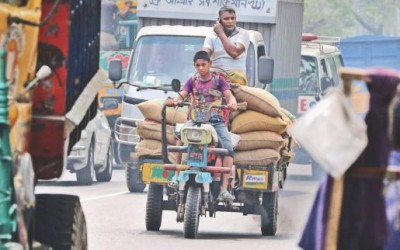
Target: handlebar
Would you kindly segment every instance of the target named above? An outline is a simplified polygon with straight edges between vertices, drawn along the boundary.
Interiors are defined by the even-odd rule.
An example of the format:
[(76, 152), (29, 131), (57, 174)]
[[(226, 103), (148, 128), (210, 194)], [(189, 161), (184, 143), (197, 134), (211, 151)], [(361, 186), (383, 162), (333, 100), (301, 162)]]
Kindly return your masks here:
[[(172, 101), (172, 99), (167, 99), (164, 104), (169, 107), (174, 107), (176, 106), (181, 107), (186, 106), (191, 107), (189, 106), (194, 106), (197, 105), (189, 102), (183, 102), (183, 101), (176, 104), (175, 105)], [(210, 105), (209, 107), (211, 108), (224, 109), (229, 109), (228, 105)]]

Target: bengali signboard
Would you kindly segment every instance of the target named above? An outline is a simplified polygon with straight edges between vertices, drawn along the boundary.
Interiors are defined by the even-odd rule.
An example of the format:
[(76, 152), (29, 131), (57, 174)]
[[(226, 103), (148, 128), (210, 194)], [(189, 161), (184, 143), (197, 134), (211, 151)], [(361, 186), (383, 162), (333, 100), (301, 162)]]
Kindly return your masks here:
[(202, 20), (216, 20), (218, 17), (218, 11), (221, 7), (226, 6), (232, 7), (236, 10), (238, 22), (263, 23), (275, 23), (277, 8), (277, 0), (138, 0), (137, 13), (138, 17), (147, 17), (170, 18), (179, 19)]

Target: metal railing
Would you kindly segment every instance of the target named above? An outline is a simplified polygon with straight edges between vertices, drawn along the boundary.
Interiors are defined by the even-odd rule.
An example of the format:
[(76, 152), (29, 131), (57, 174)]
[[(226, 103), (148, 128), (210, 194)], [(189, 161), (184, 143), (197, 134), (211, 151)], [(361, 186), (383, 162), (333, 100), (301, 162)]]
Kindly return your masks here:
[(140, 138), (138, 134), (137, 126), (137, 122), (142, 121), (141, 119), (135, 119), (120, 117), (116, 119), (116, 120), (114, 128), (114, 132), (116, 141), (119, 143), (127, 145), (136, 145), (140, 142)]

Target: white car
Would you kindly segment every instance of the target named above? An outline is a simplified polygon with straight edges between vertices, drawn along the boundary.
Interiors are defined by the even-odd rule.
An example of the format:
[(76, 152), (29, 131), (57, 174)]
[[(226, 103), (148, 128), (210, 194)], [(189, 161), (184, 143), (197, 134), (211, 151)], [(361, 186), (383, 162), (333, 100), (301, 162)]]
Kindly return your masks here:
[(107, 182), (111, 180), (113, 167), (113, 153), (111, 140), (112, 140), (110, 127), (106, 117), (101, 111), (98, 111), (95, 117), (88, 123), (86, 128), (81, 133), (81, 138), (73, 147), (68, 157), (67, 168), (71, 173), (76, 173), (77, 182), (82, 185), (91, 185), (95, 177), (98, 182)]

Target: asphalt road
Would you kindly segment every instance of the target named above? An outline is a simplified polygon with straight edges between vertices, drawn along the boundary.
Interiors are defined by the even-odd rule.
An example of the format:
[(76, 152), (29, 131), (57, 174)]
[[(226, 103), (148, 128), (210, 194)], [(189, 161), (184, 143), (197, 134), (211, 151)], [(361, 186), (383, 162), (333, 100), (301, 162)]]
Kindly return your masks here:
[(115, 169), (110, 183), (95, 183), (90, 186), (80, 186), (75, 183), (75, 175), (68, 174), (58, 181), (40, 181), (36, 189), (36, 193), (59, 193), (79, 195), (86, 217), (88, 230), (89, 250), (116, 249), (172, 249), (176, 250), (183, 249), (261, 249), (298, 250), (297, 244), (318, 186), (318, 181), (311, 179), (310, 165), (296, 165), (292, 164), (289, 168), (288, 178), (284, 188), (280, 191), (279, 202), (278, 231), (275, 236), (262, 237), (260, 230), (260, 217), (255, 215), (244, 216), (239, 213), (232, 213), (218, 212), (215, 218), (201, 217), (198, 238), (194, 240), (184, 239), (182, 234), (183, 224), (175, 221), (176, 212), (164, 211), (162, 224), (159, 232), (147, 232), (145, 226), (145, 213), (146, 193), (131, 193), (127, 190), (125, 180), (125, 173), (123, 169)]

